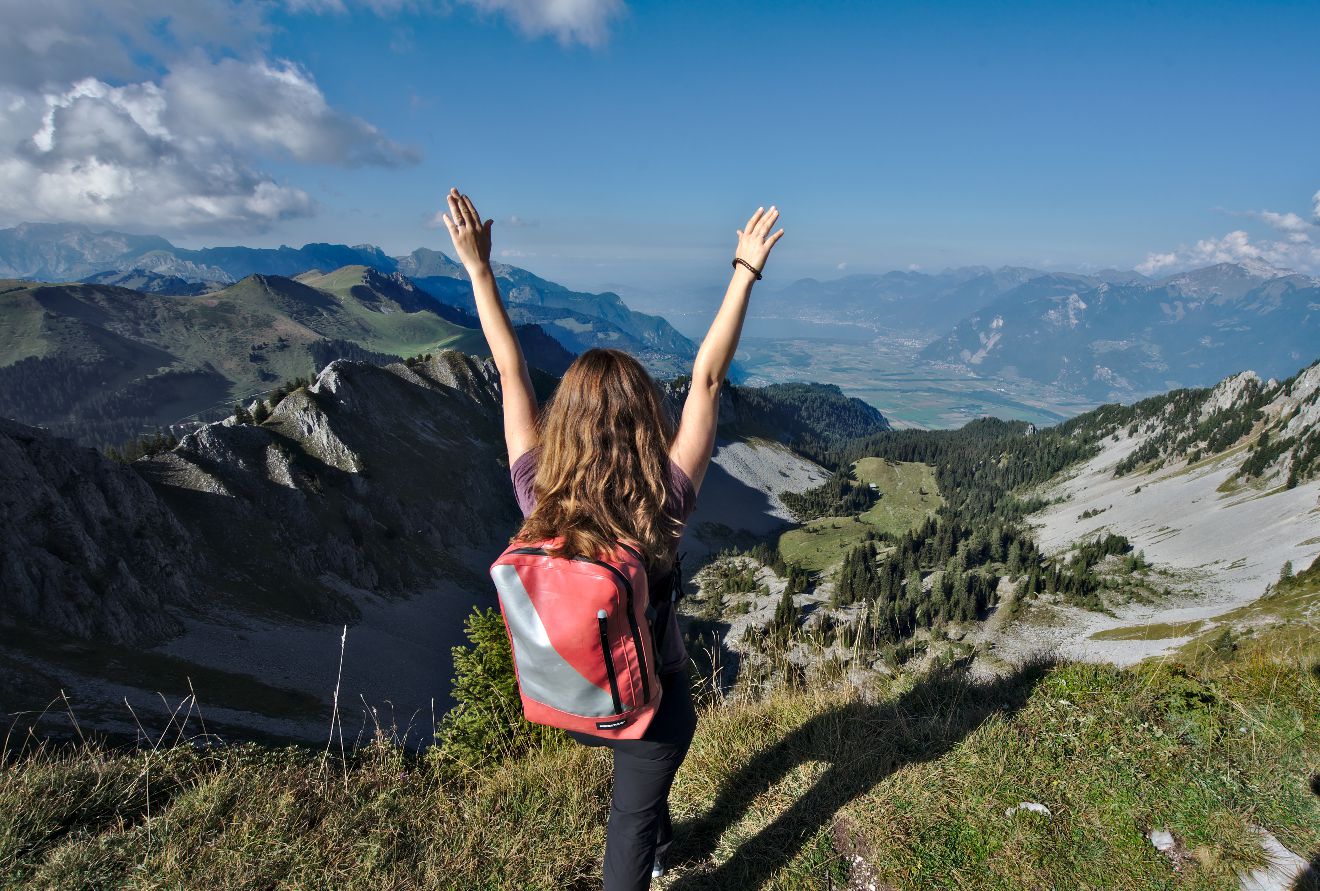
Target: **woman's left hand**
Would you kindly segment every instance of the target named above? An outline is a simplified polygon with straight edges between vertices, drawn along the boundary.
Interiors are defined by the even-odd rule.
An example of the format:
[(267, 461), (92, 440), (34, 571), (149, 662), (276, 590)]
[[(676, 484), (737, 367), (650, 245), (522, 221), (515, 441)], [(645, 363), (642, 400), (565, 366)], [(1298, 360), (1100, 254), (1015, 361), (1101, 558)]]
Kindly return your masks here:
[(443, 221), (451, 237), (458, 259), (469, 271), (489, 265), (491, 252), (493, 219), (488, 219), (483, 223), (470, 198), (464, 194), (460, 194), (456, 188), (452, 188), (447, 197), (450, 213), (443, 215)]

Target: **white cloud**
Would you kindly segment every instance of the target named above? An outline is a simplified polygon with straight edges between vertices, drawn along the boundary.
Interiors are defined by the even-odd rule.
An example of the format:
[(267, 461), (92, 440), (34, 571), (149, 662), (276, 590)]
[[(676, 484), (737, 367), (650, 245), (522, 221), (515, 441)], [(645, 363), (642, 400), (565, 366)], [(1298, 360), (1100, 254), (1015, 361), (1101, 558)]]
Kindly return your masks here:
[(28, 136), (0, 147), (0, 215), (16, 220), (51, 220), (161, 228), (177, 231), (260, 228), (280, 219), (312, 214), (316, 204), (306, 192), (280, 183), (254, 169), (212, 132), (183, 132), (173, 124), (169, 90), (150, 81), (116, 88), (89, 77), (59, 94), (46, 95), (39, 102), (25, 96), (6, 104), (10, 112), (0, 119), (0, 131)]
[[(531, 37), (553, 36), (563, 45), (578, 43), (596, 47), (607, 41), (610, 24), (625, 11), (625, 4), (620, 0), (457, 0), (481, 13), (501, 16), (511, 21), (525, 34)], [(405, 13), (445, 12), (449, 5), (435, 0), (286, 0), (286, 7), (292, 12), (329, 13), (345, 14), (351, 7), (366, 8), (382, 16)]]
[(331, 109), (309, 73), (290, 61), (242, 63), (228, 58), (219, 62), (182, 66), (170, 72), (162, 84), (169, 95), (174, 119), (179, 129), (202, 138), (228, 142), (235, 148), (243, 146), (264, 154), (285, 155), (297, 161), (348, 166), (377, 165), (392, 166), (417, 160), (416, 152), (393, 143), (371, 124)]
[(1179, 265), (1179, 255), (1173, 252), (1159, 253), (1148, 253), (1147, 259), (1143, 263), (1136, 265), (1136, 271), (1148, 276)]
[(1313, 204), (1313, 208), (1312, 213), (1315, 220), (1320, 224), (1320, 190), (1318, 190), (1312, 198)]
[(1270, 269), (1281, 272), (1320, 273), (1320, 247), (1311, 241), (1320, 223), (1320, 191), (1315, 195), (1315, 223), (1294, 212), (1250, 211), (1243, 214), (1262, 222), (1280, 234), (1281, 238), (1258, 238), (1241, 229), (1232, 231), (1218, 238), (1201, 239), (1191, 246), (1183, 245), (1172, 251), (1150, 252), (1145, 260), (1136, 266), (1136, 270), (1145, 275), (1178, 271), (1221, 263), (1237, 263), (1256, 269)]
[(1293, 212), (1281, 213), (1270, 211), (1252, 211), (1248, 215), (1260, 220), (1278, 231), (1283, 232), (1289, 241), (1300, 243), (1310, 241), (1310, 233), (1315, 227), (1309, 222)]
[(269, 30), (261, 0), (189, 0), (181, 3), (164, 0), (41, 0), (35, 3), (18, 0), (3, 0), (4, 29), (0, 29), (0, 84), (31, 90), (64, 88), (70, 83), (92, 76), (115, 81), (135, 80), (158, 63), (178, 54), (180, 46), (204, 51), (241, 50), (264, 46)]
[(1137, 271), (1147, 276), (1166, 271), (1171, 272), (1223, 263), (1234, 263), (1261, 270), (1269, 269), (1279, 272), (1302, 272), (1314, 274), (1320, 272), (1320, 248), (1308, 242), (1280, 241), (1253, 238), (1244, 230), (1234, 230), (1219, 238), (1201, 239), (1191, 246), (1180, 246), (1176, 251), (1148, 254), (1147, 259), (1136, 267)]
[(348, 167), (405, 164), (417, 160), (415, 151), (395, 144), (370, 123), (332, 108), (309, 72), (293, 62), (267, 58), (263, 51), (268, 28), (257, 0), (203, 0), (175, 5), (153, 0), (57, 0), (21, 6), (4, 0), (8, 26), (0, 35), (0, 219), (73, 221), (170, 232), (260, 231), (278, 220), (314, 214), (317, 204), (308, 193), (259, 169), (270, 159)]
[(177, 66), (160, 80), (115, 86), (87, 77), (63, 91), (36, 97), (12, 91), (0, 117), (0, 131), (10, 136), (0, 146), (0, 215), (14, 219), (47, 219), (187, 231), (258, 230), (278, 220), (312, 214), (317, 204), (304, 190), (280, 183), (254, 167), (254, 158), (279, 157), (301, 162), (347, 166), (406, 163), (414, 157), (365, 122), (330, 109), (311, 76), (293, 63), (192, 60)]
[[(332, 108), (309, 72), (294, 62), (269, 57), (271, 0), (42, 0), (38, 3), (0, 0), (6, 24), (0, 31), (0, 224), (28, 220), (62, 220), (179, 233), (261, 230), (282, 219), (314, 214), (318, 205), (311, 195), (261, 169), (271, 160), (350, 167), (403, 165), (417, 161), (417, 153), (392, 141), (371, 123)], [(599, 44), (606, 39), (610, 23), (625, 10), (622, 0), (456, 0), (482, 13), (505, 17), (530, 36), (550, 35), (565, 43)], [(285, 8), (295, 12), (334, 13), (361, 6), (382, 15), (447, 11), (451, 0), (284, 0)]]
[(482, 12), (502, 14), (512, 20), (522, 31), (530, 36), (552, 35), (564, 44), (576, 42), (591, 46), (601, 45), (608, 36), (608, 28), (611, 20), (623, 12), (624, 6), (621, 0), (460, 0)]

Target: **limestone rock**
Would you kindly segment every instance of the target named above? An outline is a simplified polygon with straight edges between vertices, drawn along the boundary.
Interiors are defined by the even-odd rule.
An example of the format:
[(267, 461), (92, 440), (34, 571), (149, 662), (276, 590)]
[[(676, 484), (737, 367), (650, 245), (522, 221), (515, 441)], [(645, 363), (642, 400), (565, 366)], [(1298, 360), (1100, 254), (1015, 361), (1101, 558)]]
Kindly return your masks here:
[(109, 460), (95, 450), (10, 420), (0, 419), (0, 616), (0, 622), (11, 626), (34, 627), (80, 638), (126, 643), (156, 639), (182, 629), (174, 608), (194, 601), (203, 568), (190, 535), (133, 468)]

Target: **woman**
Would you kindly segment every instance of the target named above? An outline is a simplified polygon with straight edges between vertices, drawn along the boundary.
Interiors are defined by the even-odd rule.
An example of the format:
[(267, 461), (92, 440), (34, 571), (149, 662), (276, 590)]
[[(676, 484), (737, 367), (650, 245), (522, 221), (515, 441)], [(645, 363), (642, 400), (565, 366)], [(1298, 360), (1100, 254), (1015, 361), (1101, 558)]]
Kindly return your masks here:
[(567, 370), (544, 412), (539, 413), (526, 362), (501, 299), (489, 260), (493, 220), (482, 221), (469, 197), (451, 188), (444, 220), (458, 257), (471, 277), (479, 318), (501, 380), (505, 436), (514, 488), (525, 519), (517, 539), (541, 540), (564, 536), (560, 554), (596, 556), (622, 537), (642, 544), (648, 560), (648, 586), (665, 630), (659, 659), (662, 694), (656, 715), (640, 740), (609, 740), (574, 731), (568, 734), (584, 745), (608, 745), (613, 751), (614, 779), (604, 861), (605, 891), (646, 888), (663, 870), (661, 859), (672, 838), (668, 792), (693, 736), (696, 718), (685, 670), (687, 655), (668, 598), (672, 568), (682, 527), (693, 507), (713, 451), (720, 389), (737, 346), (752, 286), (783, 229), (770, 233), (779, 211), (759, 208), (738, 235), (733, 274), (721, 307), (695, 357), (691, 385), (675, 432), (654, 381), (635, 359), (618, 350), (592, 349), (579, 356)]

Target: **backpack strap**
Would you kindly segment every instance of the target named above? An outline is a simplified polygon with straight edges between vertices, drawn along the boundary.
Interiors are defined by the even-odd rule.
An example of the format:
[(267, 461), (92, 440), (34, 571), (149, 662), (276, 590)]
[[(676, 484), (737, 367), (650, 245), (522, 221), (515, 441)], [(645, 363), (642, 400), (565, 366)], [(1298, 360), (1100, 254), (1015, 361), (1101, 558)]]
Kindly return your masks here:
[(635, 556), (644, 566), (649, 562), (638, 548), (627, 542), (620, 540), (618, 543), (622, 548)]
[(661, 647), (664, 642), (670, 621), (670, 613), (676, 609), (677, 602), (685, 593), (682, 584), (682, 578), (681, 565), (683, 554), (677, 554), (673, 565), (667, 577), (669, 581), (669, 598), (664, 603), (665, 609), (663, 621), (659, 622), (655, 644), (658, 660)]

